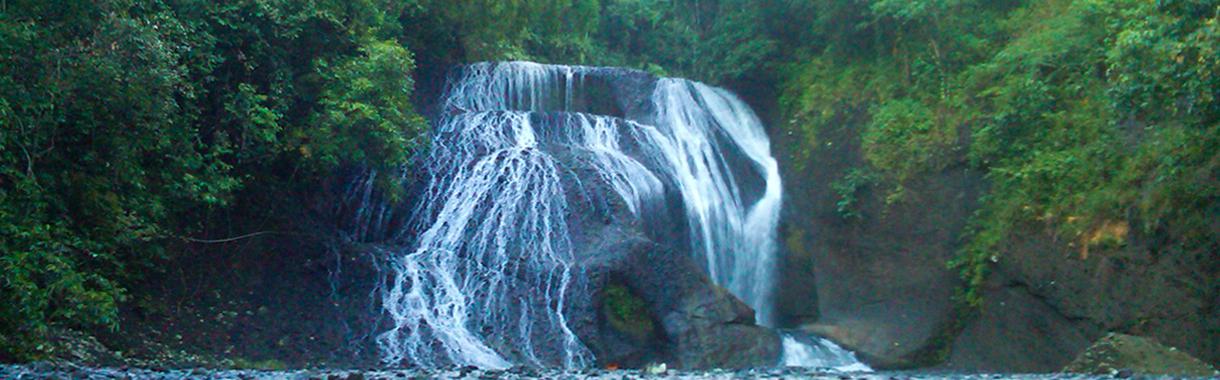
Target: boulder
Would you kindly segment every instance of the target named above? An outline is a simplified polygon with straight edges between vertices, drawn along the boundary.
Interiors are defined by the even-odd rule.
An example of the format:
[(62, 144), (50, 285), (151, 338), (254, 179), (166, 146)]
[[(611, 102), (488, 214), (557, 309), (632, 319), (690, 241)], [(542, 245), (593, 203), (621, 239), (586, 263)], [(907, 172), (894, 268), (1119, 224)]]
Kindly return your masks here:
[[(986, 303), (975, 318), (969, 318), (959, 336), (954, 339), (952, 349), (945, 366), (956, 370), (986, 372), (1053, 372), (1063, 367), (1069, 360), (1088, 346), (1096, 336), (1086, 322), (1066, 318), (1053, 308), (1040, 300), (1025, 287), (1011, 282), (1009, 285), (988, 289)], [(1004, 274), (994, 273), (998, 278)]]
[[(774, 366), (780, 359), (780, 338), (773, 330), (757, 326), (753, 310), (725, 289), (716, 285), (686, 247), (689, 240), (681, 199), (673, 196), (655, 207), (646, 221), (628, 212), (622, 200), (611, 194), (606, 184), (589, 178), (579, 182), (587, 189), (569, 194), (569, 204), (600, 204), (601, 212), (577, 212), (569, 215), (577, 265), (585, 272), (588, 300), (573, 305), (574, 316), (571, 322), (576, 332), (596, 356), (600, 367), (644, 368), (652, 363), (666, 363), (673, 369), (745, 368)], [(571, 172), (579, 177), (592, 175), (590, 170), (577, 163)]]
[(653, 362), (664, 362), (677, 369), (743, 368), (772, 366), (780, 360), (780, 338), (774, 331), (756, 325), (752, 310), (726, 290), (714, 284), (690, 256), (643, 237), (636, 232), (611, 225), (605, 229), (602, 241), (592, 249), (603, 253), (581, 263), (588, 274), (592, 297), (592, 309), (599, 312), (577, 325), (578, 333), (597, 357), (601, 366), (641, 367)]
[(1128, 371), (1133, 374), (1146, 375), (1195, 376), (1203, 377), (1220, 376), (1220, 372), (1211, 366), (1192, 356), (1175, 348), (1164, 345), (1151, 338), (1113, 333), (1110, 333), (1096, 342), (1065, 367), (1064, 372), (1107, 375)]

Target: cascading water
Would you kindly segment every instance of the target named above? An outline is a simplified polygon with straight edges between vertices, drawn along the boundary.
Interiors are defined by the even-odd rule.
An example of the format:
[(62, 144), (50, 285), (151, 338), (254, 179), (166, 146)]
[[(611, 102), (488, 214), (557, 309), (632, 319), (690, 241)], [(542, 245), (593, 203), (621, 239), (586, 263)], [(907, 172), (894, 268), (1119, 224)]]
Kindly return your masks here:
[[(500, 369), (517, 363), (575, 368), (591, 365), (593, 357), (568, 324), (575, 298), (587, 297), (582, 269), (575, 264), (568, 218), (575, 208), (569, 206), (568, 193), (591, 191), (573, 173), (573, 164), (595, 172), (595, 178), (614, 191), (634, 218), (649, 219), (665, 204), (667, 195), (676, 193), (685, 211), (690, 252), (701, 260), (711, 278), (753, 307), (761, 324), (771, 325), (776, 258), (775, 236), (782, 195), (778, 168), (760, 121), (744, 102), (724, 90), (685, 80), (665, 78), (653, 81), (650, 95), (609, 105), (597, 102), (609, 93), (590, 94), (585, 77), (605, 69), (510, 62), (476, 64), (463, 68), (451, 81), (442, 100), (430, 155), (422, 166), (428, 170), (428, 181), (414, 223), (404, 230), (418, 231), (418, 238), (391, 260), (392, 278), (382, 295), (382, 304), (394, 325), (377, 338), (384, 362), (432, 367), (458, 364)], [(822, 346), (804, 349), (809, 344), (784, 336), (784, 365), (818, 365)]]
[[(511, 348), (517, 351), (515, 356), (536, 365), (584, 366), (591, 357), (565, 321), (565, 300), (574, 280), (565, 215), (568, 211), (555, 160), (538, 149), (538, 137), (526, 112), (506, 111), (477, 111), (450, 116), (440, 124), (429, 166), (434, 172), (423, 204), (434, 216), (422, 229), (417, 248), (394, 262), (394, 278), (382, 301), (395, 326), (378, 338), (385, 362), (397, 363), (409, 358), (415, 365), (434, 366), (449, 364), (497, 368), (508, 367), (512, 362), (500, 353)], [(564, 354), (561, 363), (547, 362), (542, 352), (556, 349)]]
[[(753, 308), (761, 325), (768, 325), (772, 322), (771, 291), (774, 285), (775, 251), (774, 244), (782, 194), (778, 166), (770, 152), (769, 141), (759, 120), (745, 104), (727, 91), (679, 79), (661, 79), (652, 97), (656, 107), (655, 123), (664, 134), (657, 146), (669, 164), (668, 171), (678, 184), (690, 222), (693, 252), (704, 257), (709, 274), (717, 284), (724, 286)], [(723, 150), (725, 146), (740, 150), (749, 161), (751, 168), (764, 176), (764, 192), (755, 202), (747, 203)]]
[(784, 366), (797, 367), (805, 367), (828, 368), (843, 372), (869, 372), (873, 370), (858, 360), (854, 353), (843, 349), (834, 343), (824, 338), (814, 336), (785, 333), (782, 337), (782, 356), (781, 361)]

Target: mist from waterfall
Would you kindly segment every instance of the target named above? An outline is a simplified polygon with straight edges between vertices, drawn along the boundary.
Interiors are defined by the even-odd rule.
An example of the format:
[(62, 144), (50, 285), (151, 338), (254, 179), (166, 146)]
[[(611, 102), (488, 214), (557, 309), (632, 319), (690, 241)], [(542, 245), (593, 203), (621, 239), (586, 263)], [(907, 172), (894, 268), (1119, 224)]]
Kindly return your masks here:
[(568, 324), (573, 300), (588, 296), (581, 267), (575, 266), (568, 217), (574, 211), (567, 194), (593, 191), (580, 181), (564, 181), (570, 174), (553, 147), (562, 146), (617, 195), (635, 218), (650, 219), (668, 194), (677, 191), (689, 225), (689, 250), (702, 263), (712, 279), (754, 308), (760, 325), (773, 324), (772, 294), (776, 276), (776, 233), (782, 194), (778, 168), (761, 122), (746, 104), (728, 91), (683, 79), (658, 79), (644, 107), (624, 110), (621, 117), (598, 114), (584, 90), (586, 75), (602, 68), (511, 62), (464, 66), (450, 81), (440, 104), (442, 114), (435, 125), (431, 152), (421, 167), (428, 169), (427, 184), (413, 223), (405, 229), (419, 232), (411, 247), (391, 258), (392, 279), (382, 294), (382, 304), (393, 325), (377, 339), (384, 363), (425, 366), (469, 365), (500, 369), (516, 364), (581, 368), (595, 360)]

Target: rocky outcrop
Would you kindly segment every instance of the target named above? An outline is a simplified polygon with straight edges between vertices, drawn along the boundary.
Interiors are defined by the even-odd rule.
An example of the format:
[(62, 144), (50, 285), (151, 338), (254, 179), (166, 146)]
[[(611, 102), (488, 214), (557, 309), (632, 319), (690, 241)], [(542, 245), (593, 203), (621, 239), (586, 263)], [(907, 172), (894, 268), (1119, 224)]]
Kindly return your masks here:
[[(780, 340), (775, 332), (755, 325), (753, 311), (725, 290), (713, 284), (689, 256), (680, 254), (650, 241), (635, 237), (626, 237), (613, 243), (610, 251), (621, 253), (614, 258), (590, 264), (598, 308), (603, 310), (598, 316), (598, 338), (586, 340), (603, 364), (639, 367), (649, 361), (670, 363), (675, 368), (690, 369), (769, 367), (779, 362)], [(655, 328), (645, 329), (644, 334), (611, 322), (615, 312), (607, 312), (605, 308), (620, 308), (613, 299), (606, 297), (607, 290), (616, 287), (625, 287), (645, 305), (646, 317)]]
[(986, 305), (977, 315), (963, 320), (964, 325), (958, 336), (952, 338), (952, 346), (944, 365), (952, 369), (986, 372), (1017, 371), (1028, 372), (1052, 372), (1057, 370), (1089, 344), (1091, 338), (1096, 336), (1096, 329), (1084, 321), (1066, 318), (1055, 309), (1020, 285), (1012, 284), (993, 288), (986, 292)]
[[(953, 344), (955, 348), (949, 363), (958, 368), (984, 370), (1029, 370), (1050, 371), (1062, 366), (1106, 330), (1152, 337), (1212, 363), (1220, 361), (1220, 316), (1216, 309), (1220, 296), (1216, 275), (1217, 260), (1213, 253), (1185, 251), (1173, 246), (1155, 246), (1153, 237), (1132, 233), (1121, 246), (1095, 250), (1086, 256), (1081, 249), (1043, 232), (1030, 230), (1027, 238), (1014, 241), (998, 256), (988, 283), (982, 313)], [(1039, 358), (1040, 352), (1054, 352), (1054, 358)], [(1038, 337), (1035, 343), (1019, 336)]]
[(781, 235), (786, 251), (778, 302), (784, 323), (792, 327), (803, 326), (862, 354), (862, 358), (880, 368), (920, 366), (924, 349), (938, 338), (941, 328), (954, 319), (952, 297), (958, 285), (957, 275), (944, 264), (957, 252), (967, 218), (972, 212), (982, 183), (978, 174), (962, 168), (950, 168), (907, 187), (904, 201), (888, 205), (883, 200), (886, 190), (866, 183), (853, 194), (858, 200), (849, 217), (839, 210), (840, 195), (830, 185), (844, 177), (849, 169), (864, 165), (859, 149), (858, 126), (863, 123), (861, 112), (846, 112), (818, 135), (818, 144), (810, 149), (802, 136), (772, 134), (783, 174), (786, 195)]
[(983, 291), (984, 304), (977, 310), (957, 309), (953, 296), (961, 283), (946, 263), (957, 254), (964, 240), (966, 225), (987, 185), (980, 174), (960, 165), (924, 175), (907, 184), (903, 201), (886, 205), (883, 190), (866, 182), (856, 189), (851, 217), (844, 215), (838, 204), (843, 198), (829, 185), (865, 163), (859, 150), (859, 129), (868, 120), (865, 109), (844, 109), (811, 139), (806, 136), (772, 133), (785, 184), (784, 224), (780, 230), (787, 256), (779, 299), (781, 319), (789, 326), (803, 326), (859, 352), (862, 359), (879, 368), (940, 365), (956, 370), (1046, 372), (1061, 368), (1107, 330), (1154, 337), (1211, 363), (1220, 362), (1220, 285), (1216, 280), (1220, 263), (1213, 249), (1183, 249), (1162, 231), (1147, 233), (1124, 227), (1131, 221), (1118, 221), (1105, 225), (1123, 236), (1119, 243), (1086, 250), (1076, 241), (1053, 235), (1047, 226), (1021, 226), (996, 256)]
[(1199, 377), (1220, 376), (1220, 372), (1211, 366), (1175, 348), (1163, 345), (1150, 338), (1113, 333), (1107, 335), (1088, 348), (1064, 368), (1064, 372), (1106, 375), (1129, 371), (1133, 374), (1150, 375), (1197, 376)]
[[(582, 308), (594, 313), (578, 315), (573, 324), (582, 339), (593, 351), (600, 367), (644, 368), (648, 363), (668, 363), (671, 368), (690, 369), (771, 367), (780, 361), (780, 338), (774, 331), (756, 325), (753, 311), (730, 292), (714, 284), (690, 253), (647, 236), (662, 236), (666, 241), (685, 244), (688, 240), (682, 221), (681, 202), (674, 198), (669, 204), (671, 218), (660, 217), (668, 212), (658, 212), (658, 220), (642, 221), (628, 213), (619, 199), (609, 197), (603, 200), (608, 214), (588, 213), (573, 215), (576, 255), (589, 281), (590, 306)], [(590, 189), (569, 201), (587, 203), (588, 199), (575, 199), (586, 194), (598, 194), (597, 189)], [(585, 186), (600, 186), (589, 180)]]

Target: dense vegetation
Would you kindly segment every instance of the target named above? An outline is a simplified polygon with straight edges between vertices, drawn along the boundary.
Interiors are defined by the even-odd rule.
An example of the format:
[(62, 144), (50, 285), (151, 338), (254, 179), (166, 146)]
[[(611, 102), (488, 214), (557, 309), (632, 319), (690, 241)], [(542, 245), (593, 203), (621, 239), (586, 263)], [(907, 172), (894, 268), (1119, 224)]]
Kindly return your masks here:
[[(985, 172), (990, 185), (957, 266), (970, 285), (979, 285), (1003, 243), (1031, 224), (1052, 229), (1082, 250), (1123, 244), (1130, 230), (1152, 235), (1187, 250), (1217, 253), (1220, 186), (1220, 104), (1220, 2), (1204, 0), (1043, 0), (1039, 1), (899, 0), (541, 0), (308, 0), (19, 0), (0, 3), (0, 295), (0, 346), (32, 348), (50, 326), (115, 327), (126, 283), (188, 242), (244, 235), (293, 221), (292, 205), (309, 199), (327, 179), (354, 166), (391, 170), (410, 164), (410, 155), (426, 144), (426, 125), (411, 105), (416, 66), (435, 72), (454, 62), (507, 59), (628, 66), (712, 82), (761, 86), (779, 99), (779, 129), (801, 136), (808, 151), (820, 146), (819, 132), (844, 110), (866, 109), (870, 122), (858, 132), (866, 163), (831, 185), (842, 196), (838, 206), (845, 219), (865, 217), (855, 208), (865, 188), (879, 189), (887, 203), (903, 202), (908, 182), (946, 167), (967, 166)], [(967, 285), (963, 301), (977, 306), (980, 295)]]
[(907, 182), (954, 165), (982, 170), (990, 185), (965, 248), (954, 264), (968, 282), (963, 299), (976, 307), (981, 301), (977, 291), (1001, 247), (1020, 232), (1048, 229), (1086, 258), (1089, 251), (1125, 244), (1129, 234), (1139, 233), (1167, 243), (1158, 249), (1216, 254), (1220, 233), (1214, 224), (1220, 208), (1220, 104), (1215, 100), (1220, 93), (1220, 3), (1209, 1), (1052, 0), (1027, 2), (917, 1), (828, 2), (817, 6), (817, 14), (834, 15), (820, 25), (812, 39), (829, 42), (818, 51), (786, 67), (783, 101), (790, 122), (815, 148), (819, 130), (841, 110), (867, 109), (871, 120), (859, 134), (866, 165), (850, 172), (834, 186), (843, 198), (840, 209), (847, 217), (856, 215), (851, 206), (863, 186), (881, 188), (886, 203), (903, 202)]
[(244, 219), (274, 219), (290, 203), (343, 165), (399, 166), (420, 142), (425, 124), (411, 106), (413, 57), (396, 39), (399, 27), (395, 20), (403, 4), (337, 1), (238, 1), (219, 4), (208, 1), (33, 1), (6, 1), (0, 9), (0, 228), (0, 296), (7, 306), (0, 309), (1, 333), (15, 346), (29, 346), (52, 324), (117, 327), (116, 304), (124, 300), (124, 282), (172, 252), (175, 242), (244, 233), (229, 212), (237, 208)]

